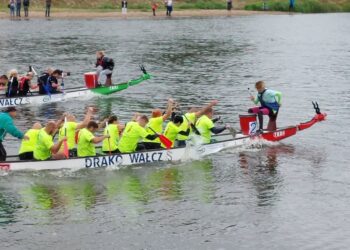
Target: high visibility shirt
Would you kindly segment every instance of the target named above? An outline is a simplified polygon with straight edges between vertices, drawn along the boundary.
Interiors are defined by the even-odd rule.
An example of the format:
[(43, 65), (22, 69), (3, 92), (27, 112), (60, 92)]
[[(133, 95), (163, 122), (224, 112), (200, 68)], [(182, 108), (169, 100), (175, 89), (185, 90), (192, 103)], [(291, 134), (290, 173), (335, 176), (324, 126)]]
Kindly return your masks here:
[(140, 139), (144, 139), (148, 134), (145, 128), (141, 127), (137, 122), (128, 122), (124, 130), (123, 134), (119, 142), (118, 147), (119, 151), (123, 153), (128, 153), (135, 152), (138, 143)]
[(38, 135), (40, 131), (40, 129), (29, 129), (25, 134), (25, 136), (29, 137), (29, 140), (22, 140), (19, 152), (19, 154), (30, 152), (33, 152), (36, 144), (37, 143)]
[(73, 122), (67, 122), (60, 128), (59, 133), (59, 140), (61, 140), (65, 135), (67, 139), (67, 143), (69, 150), (76, 148), (75, 147), (75, 135), (78, 124), (79, 123)]
[[(180, 132), (183, 131), (180, 127), (182, 126), (176, 126), (173, 122), (169, 122), (166, 127), (164, 132), (164, 136), (166, 136), (172, 143), (172, 147), (174, 147), (174, 144), (175, 140)], [(165, 149), (165, 147), (162, 143), (162, 147), (164, 147)], [(186, 129), (184, 130), (187, 130), (187, 126)]]
[(39, 160), (45, 160), (49, 159), (52, 155), (51, 148), (54, 146), (53, 137), (46, 132), (45, 128), (43, 128), (38, 132), (37, 142), (34, 148), (34, 151), (33, 156), (34, 154), (34, 159)]
[(96, 152), (94, 143), (91, 141), (93, 140), (95, 136), (86, 128), (84, 128), (79, 131), (78, 139), (77, 150), (78, 157), (96, 156)]
[[(152, 135), (155, 134), (149, 127), (151, 128), (159, 134), (161, 134), (163, 129), (163, 118), (161, 115), (160, 117), (150, 118), (148, 123), (146, 127), (148, 128), (146, 129), (147, 133)], [(145, 137), (144, 142), (149, 142), (160, 143), (160, 140), (161, 139), (157, 138), (154, 140), (149, 140), (146, 138)]]
[[(183, 122), (180, 126), (179, 128), (182, 129), (179, 131), (186, 131), (188, 127), (188, 120), (193, 124), (195, 124), (196, 118), (196, 114), (194, 113), (185, 113), (187, 114), (183, 115)], [(180, 141), (187, 140), (188, 138), (188, 136), (183, 135), (179, 134), (178, 133), (177, 140), (182, 140)], [(190, 131), (192, 132), (192, 130), (190, 127)]]
[(203, 116), (199, 118), (196, 124), (196, 126), (200, 133), (202, 138), (203, 142), (207, 144), (211, 142), (211, 137), (212, 133), (211, 130), (214, 126), (214, 123), (208, 116), (204, 115)]
[(102, 147), (102, 151), (114, 151), (119, 147), (117, 147), (119, 139), (119, 132), (118, 125), (116, 124), (109, 124), (104, 130), (104, 135), (109, 135), (110, 137), (103, 140)]

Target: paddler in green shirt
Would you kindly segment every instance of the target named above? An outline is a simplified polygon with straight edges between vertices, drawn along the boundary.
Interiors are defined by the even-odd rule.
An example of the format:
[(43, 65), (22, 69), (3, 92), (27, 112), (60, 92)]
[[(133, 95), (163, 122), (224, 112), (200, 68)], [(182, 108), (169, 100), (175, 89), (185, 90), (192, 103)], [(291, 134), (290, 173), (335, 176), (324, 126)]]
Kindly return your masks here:
[[(186, 131), (189, 125), (189, 120), (192, 124), (196, 124), (196, 120), (202, 116), (206, 111), (210, 109), (214, 106), (218, 104), (218, 102), (217, 100), (213, 100), (207, 105), (198, 110), (199, 109), (194, 108), (190, 108), (188, 112), (183, 115), (183, 122), (180, 126), (181, 131)], [(182, 147), (186, 146), (186, 140), (188, 140), (188, 134), (187, 136), (180, 134), (177, 137), (177, 145), (180, 147)], [(190, 131), (193, 132), (191, 128), (190, 127)]]
[(121, 153), (131, 153), (140, 150), (144, 150), (145, 148), (144, 144), (138, 142), (146, 138), (150, 140), (154, 140), (158, 138), (158, 134), (150, 134), (146, 131), (145, 127), (149, 121), (147, 117), (148, 116), (136, 114), (134, 117), (133, 121), (127, 123), (122, 136), (119, 142), (118, 149)]
[(201, 135), (203, 144), (208, 144), (212, 142), (211, 135), (212, 137), (212, 133), (217, 134), (221, 133), (222, 132), (229, 127), (228, 125), (222, 126), (215, 126), (213, 120), (212, 122), (214, 112), (212, 108), (208, 108), (204, 113), (198, 120), (196, 124), (196, 126), (199, 131)]
[(19, 159), (22, 160), (33, 160), (34, 158), (33, 153), (35, 146), (37, 142), (39, 133), (42, 128), (42, 125), (39, 123), (35, 123), (32, 127), (32, 128), (28, 130), (25, 134), (29, 139), (29, 140), (22, 139), (24, 140), (22, 140), (19, 152)]
[(56, 123), (52, 121), (49, 121), (45, 127), (41, 129), (39, 133), (38, 134), (37, 142), (34, 148), (34, 154), (33, 152), (34, 158), (35, 160), (39, 160), (60, 159), (64, 159), (65, 157), (63, 153), (64, 152), (59, 152), (60, 149), (63, 142), (66, 138), (64, 137), (55, 144), (53, 141), (53, 136), (56, 132), (58, 127)]
[(110, 116), (108, 120), (108, 126), (105, 127), (104, 131), (104, 135), (109, 135), (110, 137), (103, 140), (102, 147), (102, 151), (107, 154), (108, 153), (117, 153), (120, 132), (124, 129), (124, 125), (119, 124), (117, 116)]
[(98, 129), (99, 128), (98, 124), (94, 121), (90, 121), (87, 126), (87, 127), (82, 129), (79, 131), (77, 149), (78, 157), (91, 157), (96, 156), (96, 152), (95, 145), (93, 144), (97, 144), (101, 142), (105, 139), (110, 137), (110, 135), (104, 135), (99, 137), (95, 137), (94, 134)]
[[(80, 129), (85, 128), (90, 121), (93, 115), (94, 111), (93, 107), (89, 107), (87, 111), (84, 119), (82, 122), (78, 123), (76, 117), (72, 114), (64, 114), (62, 118), (61, 125), (62, 125), (59, 131), (59, 139), (61, 139), (64, 137), (68, 138), (67, 139), (67, 143), (69, 151), (69, 156), (72, 157), (76, 157), (77, 155), (76, 144), (75, 140), (76, 134)], [(65, 121), (66, 118), (66, 123)]]
[[(150, 134), (152, 135), (156, 133), (161, 134), (163, 130), (163, 124), (171, 115), (173, 109), (174, 101), (171, 99), (169, 99), (167, 104), (167, 108), (165, 114), (162, 115), (162, 111), (160, 109), (156, 109), (152, 110), (152, 118), (150, 118), (148, 123), (146, 127), (147, 127), (146, 131)], [(144, 139), (143, 145), (144, 145), (146, 149), (160, 149), (161, 147), (161, 143), (159, 138), (154, 139), (156, 140), (152, 140)], [(153, 129), (154, 131), (151, 130)]]
[[(181, 116), (178, 115), (174, 117), (173, 120), (168, 123), (166, 127), (164, 132), (164, 136), (165, 136), (172, 142), (172, 146), (171, 147), (173, 148), (175, 143), (176, 137), (179, 135), (188, 136), (190, 133), (190, 127), (191, 123), (188, 123), (186, 130), (182, 130), (181, 125), (183, 124), (184, 120), (185, 119)], [(162, 147), (165, 148), (167, 148), (163, 145), (162, 143)]]

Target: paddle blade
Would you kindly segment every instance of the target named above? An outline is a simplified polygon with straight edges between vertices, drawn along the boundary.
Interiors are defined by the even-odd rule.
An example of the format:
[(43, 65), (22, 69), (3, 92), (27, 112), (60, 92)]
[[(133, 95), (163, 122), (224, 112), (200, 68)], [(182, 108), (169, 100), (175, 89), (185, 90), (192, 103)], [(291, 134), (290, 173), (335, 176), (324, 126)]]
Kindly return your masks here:
[(159, 135), (159, 138), (162, 143), (166, 148), (167, 149), (173, 148), (172, 147), (172, 143), (173, 145), (172, 141), (171, 141), (166, 137), (163, 135)]
[(69, 157), (69, 150), (68, 145), (66, 140), (64, 140), (63, 143), (63, 152), (64, 156), (68, 159)]

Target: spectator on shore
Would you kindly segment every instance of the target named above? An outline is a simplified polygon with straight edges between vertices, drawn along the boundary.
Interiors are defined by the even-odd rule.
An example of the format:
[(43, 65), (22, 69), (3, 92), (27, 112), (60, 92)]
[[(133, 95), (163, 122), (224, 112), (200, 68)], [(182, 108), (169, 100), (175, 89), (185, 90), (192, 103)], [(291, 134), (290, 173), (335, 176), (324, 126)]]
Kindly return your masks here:
[(121, 4), (122, 8), (122, 14), (127, 14), (127, 4), (128, 6), (127, 0), (122, 0)]
[(10, 8), (10, 16), (11, 18), (15, 17), (15, 0), (10, 0), (9, 3), (8, 7)]
[(23, 5), (24, 9), (25, 17), (28, 17), (28, 13), (29, 9), (30, 0), (23, 0)]
[(289, 0), (289, 12), (294, 10), (295, 4), (295, 0)]
[(152, 3), (152, 8), (153, 16), (156, 16), (156, 11), (158, 7), (158, 4), (155, 2)]
[(17, 17), (21, 17), (21, 0), (16, 0), (16, 15)]
[(166, 14), (167, 16), (171, 16), (171, 12), (173, 11), (173, 1), (171, 0), (167, 0), (166, 3), (166, 10), (167, 8)]
[(227, 10), (230, 11), (231, 11), (233, 6), (232, 3), (234, 1), (230, 0), (227, 0)]
[(46, 0), (46, 4), (45, 17), (50, 17), (51, 2), (51, 0)]

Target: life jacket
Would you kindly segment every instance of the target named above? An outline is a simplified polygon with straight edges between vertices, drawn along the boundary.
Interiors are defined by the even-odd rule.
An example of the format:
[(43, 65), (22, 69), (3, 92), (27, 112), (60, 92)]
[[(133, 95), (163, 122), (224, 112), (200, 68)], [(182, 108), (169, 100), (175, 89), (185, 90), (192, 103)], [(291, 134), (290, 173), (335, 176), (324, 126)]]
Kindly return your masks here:
[(106, 69), (113, 70), (115, 65), (114, 60), (112, 58), (106, 57), (105, 56), (97, 60), (96, 66), (100, 66), (104, 69)]
[(19, 87), (19, 91), (23, 91), (24, 90), (24, 86), (26, 81), (30, 79), (27, 77), (22, 77), (20, 80)]
[(278, 111), (279, 109), (279, 105), (277, 101), (275, 100), (276, 101), (272, 103), (268, 103), (264, 101), (263, 97), (265, 93), (267, 90), (266, 88), (264, 91), (258, 94), (258, 99), (262, 107), (267, 108), (271, 111)]

